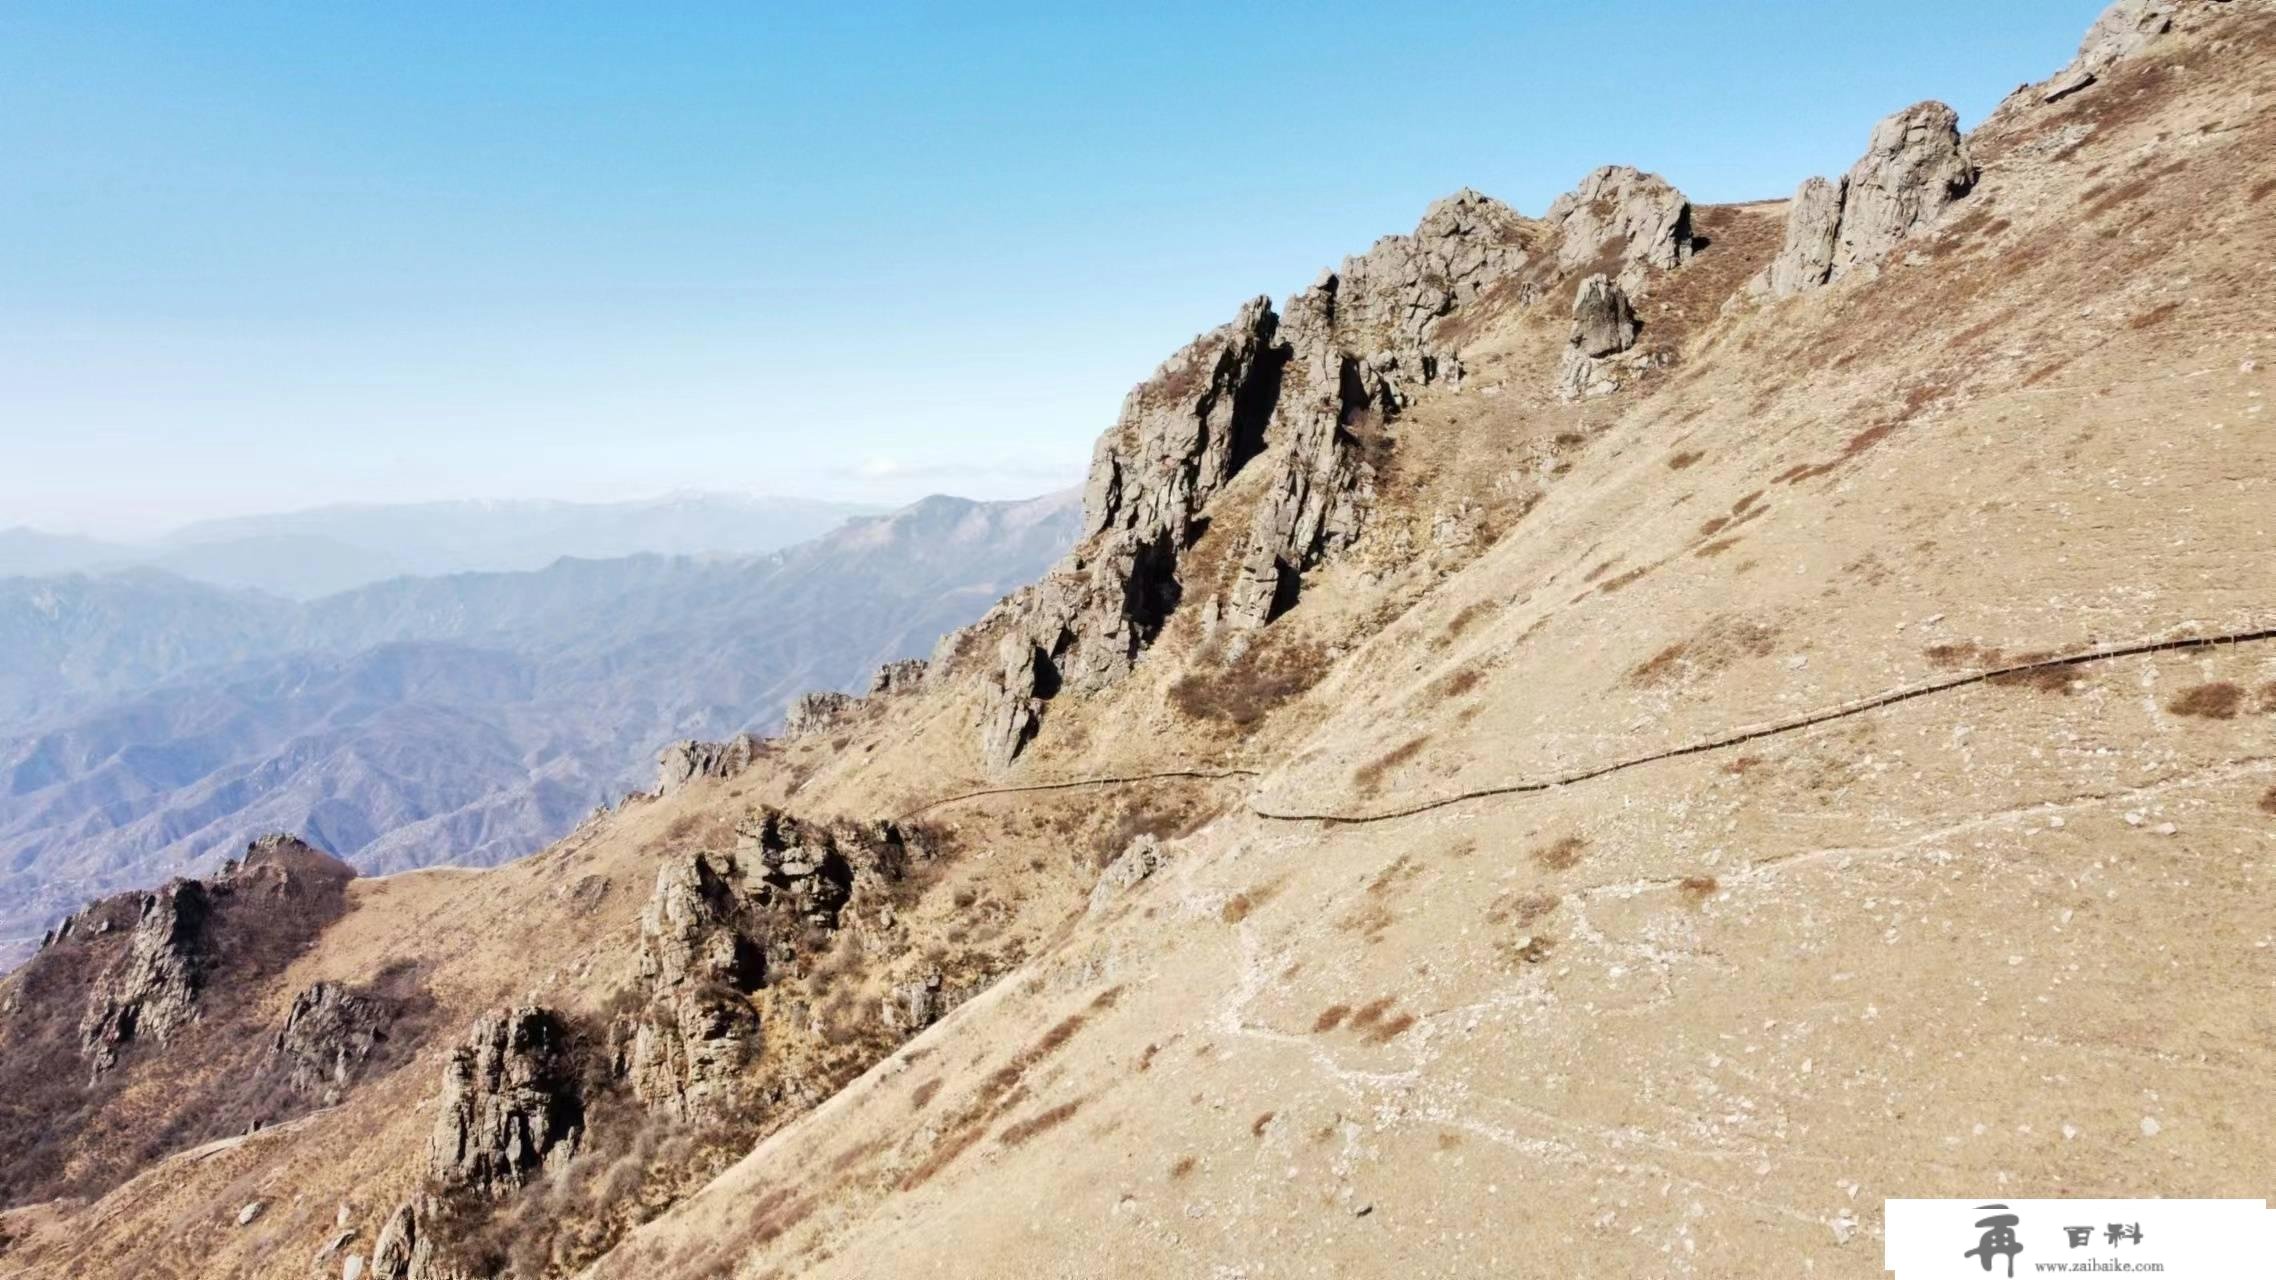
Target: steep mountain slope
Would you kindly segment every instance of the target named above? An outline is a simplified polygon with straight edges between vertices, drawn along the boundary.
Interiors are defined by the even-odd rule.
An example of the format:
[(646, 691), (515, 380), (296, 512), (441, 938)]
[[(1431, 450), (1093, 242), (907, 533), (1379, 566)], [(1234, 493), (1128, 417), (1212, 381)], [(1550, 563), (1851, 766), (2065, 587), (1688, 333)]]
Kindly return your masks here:
[[(27, 669), (48, 661), (61, 678), (129, 682), (167, 671), (167, 683), (0, 734), (0, 935), (21, 947), (86, 897), (207, 868), (264, 831), (290, 830), (368, 871), (499, 863), (558, 837), (591, 809), (653, 778), (656, 750), (672, 739), (774, 725), (797, 694), (816, 687), (856, 688), (881, 662), (923, 654), (940, 635), (980, 614), (1005, 588), (1032, 577), (1071, 541), (1077, 510), (1064, 496), (1016, 504), (934, 498), (761, 560), (564, 561), (543, 572), (399, 580), (297, 607), (144, 576), (17, 584)], [(199, 645), (216, 654), (261, 654), (216, 666), (195, 664)]]
[[(274, 1027), (298, 990), (413, 964), (436, 1014), (416, 1060), (285, 1126), (155, 1163), (92, 1202), (48, 1201), (10, 1211), (0, 1273), (454, 1276), (1117, 1275), (1881, 1274), (1880, 1201), (1894, 1195), (2264, 1195), (2276, 1172), (2262, 1082), (2276, 1063), (2268, 844), (2276, 835), (2276, 582), (2264, 556), (2276, 458), (2264, 407), (2276, 183), (2276, 4), (2125, 2), (2056, 77), (2019, 92), (1966, 139), (1930, 106), (1874, 130), (1858, 167), (1787, 202), (1696, 209), (1651, 175), (1605, 169), (1538, 220), (1465, 192), (1280, 307), (1256, 302), (1141, 383), (1098, 451), (1077, 551), (939, 650), (921, 682), (835, 711), (829, 733), (702, 753), (694, 777), (506, 868), (351, 882), (346, 913), (261, 994)], [(48, 949), (7, 990), (19, 1008), (74, 1008), (68, 950)], [(501, 1146), (468, 1117), (524, 1123), (544, 1141)]]

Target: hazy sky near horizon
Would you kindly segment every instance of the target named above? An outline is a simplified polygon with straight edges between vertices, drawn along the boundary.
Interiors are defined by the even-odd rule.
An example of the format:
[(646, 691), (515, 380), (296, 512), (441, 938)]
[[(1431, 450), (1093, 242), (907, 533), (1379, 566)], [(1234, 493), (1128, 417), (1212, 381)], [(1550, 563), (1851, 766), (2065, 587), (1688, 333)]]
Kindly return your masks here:
[(1015, 497), (1073, 484), (1125, 390), (1178, 345), (1260, 291), (1280, 298), (1380, 235), (1410, 229), (1429, 200), (1468, 184), (1535, 214), (1598, 163), (1632, 163), (1665, 175), (1699, 203), (1777, 196), (1855, 159), (1874, 120), (1923, 97), (1943, 97), (1972, 125), (2012, 87), (2060, 67), (2099, 8), (2098, 0), (1384, 5), (263, 5), (15, 0), (0, 14), (0, 524), (129, 537), (192, 518), (340, 502), (472, 497), (629, 498), (694, 487), (899, 502), (932, 491)]

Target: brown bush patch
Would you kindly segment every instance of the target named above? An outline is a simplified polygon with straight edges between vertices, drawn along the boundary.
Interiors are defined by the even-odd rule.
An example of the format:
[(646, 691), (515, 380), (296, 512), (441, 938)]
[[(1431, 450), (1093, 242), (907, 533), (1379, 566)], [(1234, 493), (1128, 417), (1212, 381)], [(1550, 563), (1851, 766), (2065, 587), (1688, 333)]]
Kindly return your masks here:
[(1717, 893), (1720, 888), (1718, 879), (1712, 875), (1696, 874), (1684, 877), (1679, 883), (1678, 890), (1693, 905), (1702, 904)]
[(1705, 455), (1703, 451), (1692, 450), (1677, 453), (1669, 458), (1666, 465), (1672, 470), (1684, 470), (1702, 460)]
[(2271, 786), (2261, 798), (2258, 807), (2262, 812), (2276, 815), (2276, 786)]
[(2173, 316), (2181, 307), (2181, 303), (2177, 301), (2169, 301), (2151, 308), (2132, 317), (2127, 321), (2127, 329), (2140, 330), (2151, 328), (2162, 324)]
[(999, 1135), (998, 1142), (1005, 1147), (1016, 1148), (1032, 1138), (1061, 1124), (1075, 1115), (1082, 1105), (1082, 1100), (1078, 1099), (1048, 1109), (1029, 1118), (1006, 1127)]
[(1476, 667), (1467, 667), (1440, 679), (1436, 684), (1436, 690), (1439, 696), (1448, 698), (1460, 696), (1469, 692), (1482, 681), (1482, 673)]
[(1173, 1180), (1181, 1180), (1191, 1175), (1197, 1166), (1197, 1161), (1195, 1157), (1188, 1155), (1179, 1158), (1170, 1166), (1169, 1177)]
[(1358, 769), (1354, 775), (1354, 782), (1363, 792), (1372, 793), (1378, 788), (1385, 775), (1419, 755), (1427, 744), (1427, 738), (1417, 736), (1386, 753), (1373, 762)]
[(1604, 582), (1598, 586), (1597, 591), (1601, 594), (1609, 594), (1621, 590), (1646, 576), (1654, 566), (1639, 566)]
[(1741, 539), (1737, 537), (1724, 537), (1708, 543), (1698, 548), (1694, 553), (1694, 557), (1703, 559), (1715, 557), (1737, 545)]
[(1253, 903), (1246, 894), (1236, 893), (1226, 901), (1219, 913), (1221, 921), (1226, 924), (1237, 924), (1246, 918), (1253, 908)]
[(1716, 673), (1747, 657), (1768, 657), (1774, 650), (1778, 631), (1753, 622), (1724, 617), (1715, 619), (1694, 636), (1667, 646), (1629, 671), (1625, 681), (1633, 687), (1643, 688), (1663, 686), (1680, 677), (1695, 678)]
[(920, 1110), (926, 1107), (937, 1095), (942, 1085), (942, 1080), (937, 1077), (920, 1084), (913, 1092), (911, 1099), (912, 1110)]
[(1547, 869), (1560, 871), (1570, 869), (1580, 862), (1587, 843), (1585, 839), (1576, 835), (1568, 835), (1534, 851), (1531, 857), (1541, 866)]
[(1250, 1126), (1250, 1131), (1253, 1137), (1261, 1138), (1277, 1114), (1273, 1111), (1268, 1110), (1258, 1115), (1252, 1122)]
[(1297, 643), (1277, 645), (1260, 644), (1228, 667), (1213, 647), (1204, 651), (1190, 671), (1173, 683), (1168, 692), (1169, 700), (1178, 711), (1194, 720), (1212, 720), (1238, 727), (1249, 727), (1310, 689), (1325, 674), (1328, 664), (1324, 656), (1312, 645)]
[(2272, 193), (2276, 191), (2276, 178), (2262, 180), (2251, 189), (2248, 196), (2248, 202), (2257, 203)]
[(1335, 1031), (1352, 1013), (1350, 1006), (1338, 1003), (1325, 1009), (1316, 1017), (1312, 1030), (1316, 1034), (1320, 1034)]
[(1562, 900), (1558, 895), (1540, 891), (1520, 891), (1504, 894), (1488, 907), (1486, 918), (1489, 923), (1498, 926), (1507, 924), (1520, 928), (1527, 928), (1556, 908)]
[(2197, 685), (2181, 693), (2167, 703), (2166, 710), (2173, 715), (2225, 720), (2235, 718), (2245, 702), (2245, 691), (2234, 683), (2223, 681)]

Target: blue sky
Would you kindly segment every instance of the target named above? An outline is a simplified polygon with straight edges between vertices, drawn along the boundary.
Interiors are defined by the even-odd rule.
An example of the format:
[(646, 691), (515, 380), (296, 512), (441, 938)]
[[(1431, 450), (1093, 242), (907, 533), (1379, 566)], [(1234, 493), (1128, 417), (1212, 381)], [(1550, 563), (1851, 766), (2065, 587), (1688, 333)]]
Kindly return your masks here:
[(1926, 96), (1946, 99), (1972, 124), (2010, 88), (2059, 67), (2099, 7), (2095, 0), (1713, 3), (1093, 6), (63, 3), (0, 5), (0, 522), (126, 537), (191, 517), (349, 501), (458, 497), (618, 498), (697, 487), (899, 500), (938, 490), (1001, 497), (1071, 485), (1129, 384), (1248, 295), (1285, 294), (1466, 184), (1536, 213), (1595, 164), (1625, 161), (1662, 173), (1700, 203), (1784, 195), (1805, 175), (1847, 167), (1876, 118)]

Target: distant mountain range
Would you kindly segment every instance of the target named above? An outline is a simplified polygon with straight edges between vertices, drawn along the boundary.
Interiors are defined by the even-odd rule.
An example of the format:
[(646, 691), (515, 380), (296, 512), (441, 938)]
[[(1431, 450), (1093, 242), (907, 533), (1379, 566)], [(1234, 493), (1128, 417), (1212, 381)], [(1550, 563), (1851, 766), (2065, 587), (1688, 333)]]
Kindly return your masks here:
[(656, 749), (672, 739), (770, 727), (799, 692), (858, 687), (881, 662), (928, 653), (939, 635), (974, 619), (1005, 592), (1034, 579), (1076, 539), (1080, 504), (1071, 493), (1026, 502), (984, 503), (938, 496), (767, 556), (562, 559), (542, 570), (395, 579), (306, 602), (194, 583), (153, 570), (0, 580), (0, 962), (65, 909), (94, 895), (206, 867), (262, 831), (291, 830), (371, 871), (502, 861), (540, 847), (592, 808), (652, 779)]
[(197, 522), (145, 544), (122, 544), (19, 527), (0, 531), (0, 577), (152, 568), (211, 585), (252, 589), (307, 600), (394, 577), (540, 569), (563, 556), (604, 559), (636, 555), (763, 554), (822, 534), (853, 517), (883, 513), (884, 507), (796, 498), (694, 492), (635, 502), (461, 501), (390, 505), (346, 505)]

